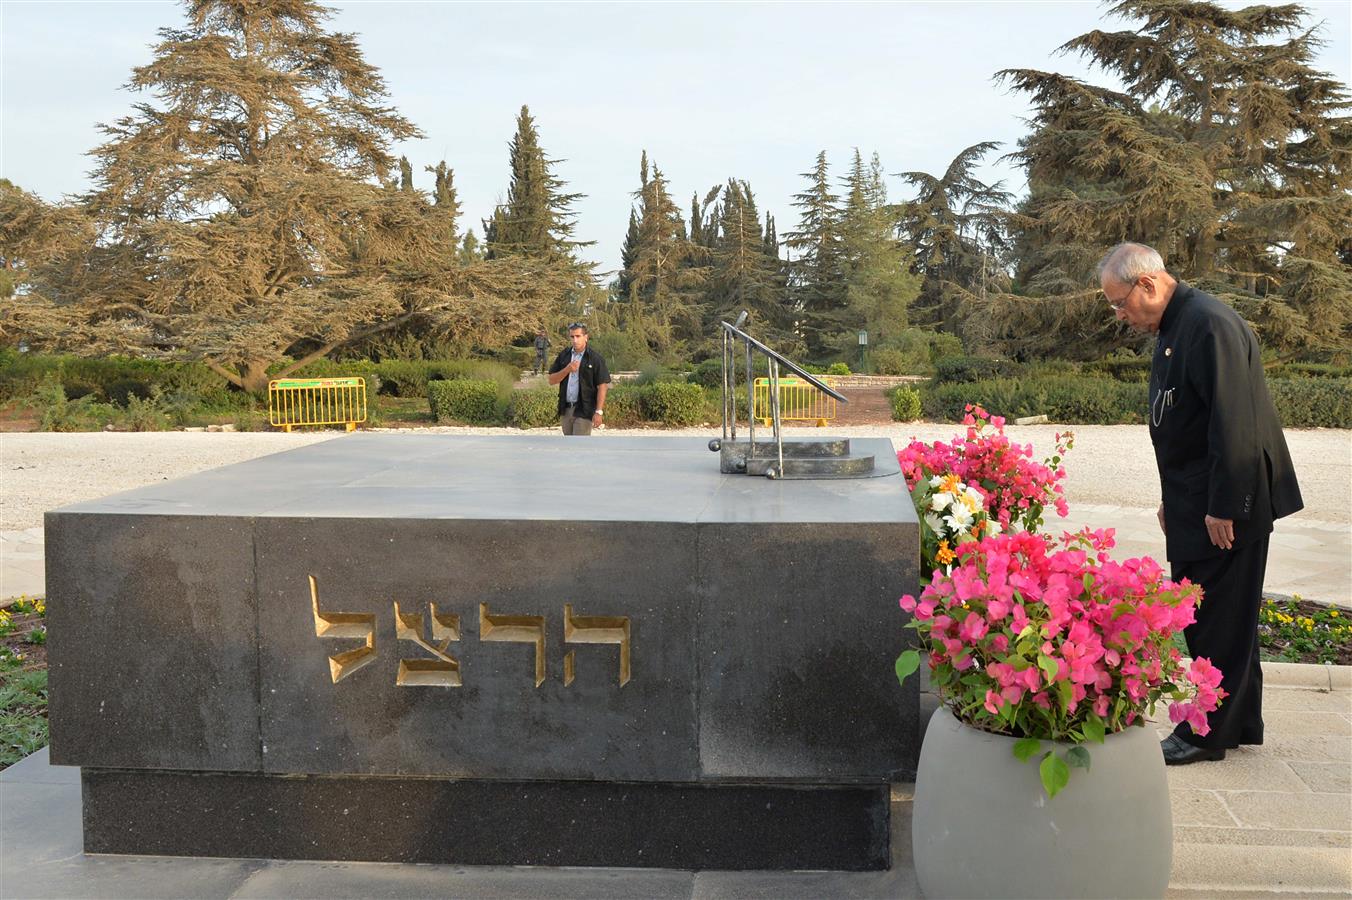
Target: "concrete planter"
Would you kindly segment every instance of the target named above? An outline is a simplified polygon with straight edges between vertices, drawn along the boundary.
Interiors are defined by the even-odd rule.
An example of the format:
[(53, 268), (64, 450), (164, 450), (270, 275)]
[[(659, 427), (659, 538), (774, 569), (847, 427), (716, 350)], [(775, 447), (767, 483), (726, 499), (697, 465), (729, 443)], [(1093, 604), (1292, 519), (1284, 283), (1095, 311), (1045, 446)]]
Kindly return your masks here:
[(1108, 737), (1103, 745), (1090, 745), (1091, 770), (1073, 769), (1069, 784), (1051, 801), (1044, 794), (1035, 760), (1021, 762), (1012, 755), (1013, 738), (984, 732), (960, 723), (945, 707), (932, 716), (921, 749), (914, 800), (913, 841), (916, 872), (921, 889), (928, 898), (992, 897), (1013, 898), (1163, 897), (1169, 881), (1172, 849), (1172, 820), (1164, 762), (1153, 728), (1134, 728)]

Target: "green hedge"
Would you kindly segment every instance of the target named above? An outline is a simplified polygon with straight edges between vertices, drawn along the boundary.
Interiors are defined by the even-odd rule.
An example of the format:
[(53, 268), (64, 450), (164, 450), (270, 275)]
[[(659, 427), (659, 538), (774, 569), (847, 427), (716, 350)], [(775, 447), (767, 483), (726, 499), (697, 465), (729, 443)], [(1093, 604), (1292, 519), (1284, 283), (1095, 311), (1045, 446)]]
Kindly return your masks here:
[(1277, 378), (1307, 377), (1316, 378), (1352, 378), (1352, 366), (1323, 363), (1279, 362), (1266, 367), (1268, 379)]
[(437, 422), (449, 421), (472, 425), (491, 425), (500, 422), (498, 410), (498, 387), (495, 382), (484, 380), (456, 379), (429, 382), (427, 389), (430, 411)]
[(364, 375), (376, 375), (381, 393), (402, 397), (417, 397), (426, 395), (429, 383), (439, 380), (469, 379), (494, 382), (503, 398), (509, 394), (516, 379), (516, 369), (503, 362), (483, 360), (388, 360), (377, 363), (366, 360), (348, 360), (336, 361), (321, 358), (293, 373), (294, 377), (330, 377)]
[(1124, 382), (1148, 382), (1152, 359), (1148, 356), (1113, 356), (1082, 364), (1081, 371), (1086, 374), (1101, 374)]
[(644, 418), (670, 425), (684, 426), (697, 424), (704, 419), (705, 396), (701, 386), (685, 382), (658, 381), (643, 386), (640, 390), (640, 408)]
[(608, 391), (605, 403), (605, 424), (609, 427), (628, 428), (643, 424), (644, 419), (641, 400), (642, 390), (638, 385), (628, 382), (612, 383)]
[(978, 382), (996, 378), (1011, 377), (1019, 374), (1019, 364), (1009, 360), (970, 356), (951, 356), (936, 360), (934, 381), (941, 384), (961, 384)]
[(1050, 375), (1038, 377), (1023, 377), (950, 384), (933, 384), (922, 393), (922, 405), (927, 418), (943, 421), (958, 421), (963, 417), (966, 404), (979, 404), (993, 414), (1013, 418), (1044, 414), (1054, 421), (1069, 424), (1129, 424), (1142, 422), (1146, 404), (1146, 385), (1080, 375)]
[(893, 421), (909, 422), (920, 418), (922, 413), (922, 406), (920, 392), (904, 385), (899, 385), (890, 389), (886, 392), (891, 408)]
[(558, 420), (557, 404), (558, 400), (558, 386), (543, 385), (527, 389), (516, 389), (512, 393), (507, 412), (507, 420), (515, 427), (524, 429), (551, 426)]
[(1314, 377), (1272, 378), (1268, 380), (1268, 386), (1282, 424), (1287, 427), (1313, 427), (1352, 428), (1352, 378)]

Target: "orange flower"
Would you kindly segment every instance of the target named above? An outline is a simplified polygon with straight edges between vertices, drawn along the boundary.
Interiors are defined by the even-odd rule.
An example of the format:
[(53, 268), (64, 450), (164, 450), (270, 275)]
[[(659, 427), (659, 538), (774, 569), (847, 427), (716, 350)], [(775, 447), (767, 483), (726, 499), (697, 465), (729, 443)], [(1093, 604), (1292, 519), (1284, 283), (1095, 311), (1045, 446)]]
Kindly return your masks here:
[(947, 565), (951, 563), (955, 558), (955, 554), (949, 549), (947, 540), (941, 540), (936, 555), (936, 559), (940, 564)]

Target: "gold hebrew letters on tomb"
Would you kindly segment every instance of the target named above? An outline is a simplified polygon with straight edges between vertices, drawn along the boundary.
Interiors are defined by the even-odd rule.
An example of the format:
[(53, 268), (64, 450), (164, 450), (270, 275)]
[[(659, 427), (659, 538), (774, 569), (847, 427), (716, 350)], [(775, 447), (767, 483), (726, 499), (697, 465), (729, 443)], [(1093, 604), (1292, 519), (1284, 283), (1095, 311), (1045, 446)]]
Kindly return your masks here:
[(459, 661), (447, 653), (450, 642), (460, 640), (459, 616), (452, 614), (438, 614), (435, 604), (429, 604), (429, 617), (432, 636), (430, 642), (423, 639), (423, 617), (421, 613), (403, 613), (395, 600), (394, 609), (397, 639), (403, 641), (412, 641), (436, 659), (400, 658), (396, 683), (401, 686), (431, 686), (458, 687), (462, 684)]
[(335, 684), (377, 659), (374, 647), (375, 614), (365, 613), (322, 612), (319, 603), (319, 594), (316, 577), (310, 575), (309, 583), (317, 637), (335, 639), (364, 639), (365, 646), (329, 656), (330, 674)]
[[(396, 600), (393, 607), (396, 640), (412, 642), (429, 657), (400, 658), (395, 684), (410, 687), (462, 687), (461, 661), (449, 653), (450, 643), (462, 641), (459, 615), (439, 612), (435, 603), (428, 603), (426, 616), (422, 611), (406, 612)], [(378, 656), (375, 647), (376, 613), (327, 612), (321, 609), (317, 579), (312, 575), (308, 576), (316, 636), (321, 639), (360, 640), (365, 645), (328, 656), (330, 675), (335, 684), (374, 662)], [(631, 621), (629, 616), (575, 616), (572, 604), (563, 605), (564, 642), (568, 644), (615, 644), (619, 646), (619, 686), (624, 687), (631, 679)], [(546, 621), (545, 616), (492, 614), (486, 601), (479, 604), (479, 641), (501, 641), (533, 644), (535, 650), (534, 685), (539, 688), (546, 680)], [(564, 656), (563, 685), (572, 685), (576, 674), (576, 651), (570, 650)]]
[[(571, 604), (564, 604), (564, 643), (619, 644), (619, 683), (622, 688), (631, 678), (631, 664), (630, 621), (628, 616), (574, 616)], [(575, 676), (575, 651), (569, 651), (564, 657), (564, 685), (571, 685)]]
[(488, 603), (480, 603), (480, 641), (501, 641), (531, 643), (535, 644), (535, 686), (539, 687), (545, 681), (545, 620), (543, 616), (503, 615), (493, 615), (488, 612)]

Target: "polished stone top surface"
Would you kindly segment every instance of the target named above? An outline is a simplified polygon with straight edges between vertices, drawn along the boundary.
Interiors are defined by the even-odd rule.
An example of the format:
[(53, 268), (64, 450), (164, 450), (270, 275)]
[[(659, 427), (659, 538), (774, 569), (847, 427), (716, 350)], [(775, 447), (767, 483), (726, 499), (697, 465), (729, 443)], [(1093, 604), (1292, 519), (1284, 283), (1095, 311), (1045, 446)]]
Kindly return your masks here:
[(567, 438), (560, 435), (425, 435), (358, 433), (55, 510), (47, 514), (111, 514), (302, 518), (376, 518), (745, 523), (820, 523), (915, 522), (914, 511), (890, 439), (851, 439), (852, 452), (875, 455), (875, 476), (861, 479), (771, 480), (764, 477), (720, 474), (718, 455), (709, 451), (706, 438), (668, 436)]

